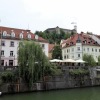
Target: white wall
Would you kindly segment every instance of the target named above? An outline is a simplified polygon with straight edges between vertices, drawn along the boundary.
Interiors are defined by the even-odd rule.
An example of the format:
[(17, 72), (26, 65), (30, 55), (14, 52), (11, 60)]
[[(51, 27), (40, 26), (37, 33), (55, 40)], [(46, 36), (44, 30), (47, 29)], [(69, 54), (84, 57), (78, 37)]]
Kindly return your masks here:
[[(86, 53), (92, 55), (93, 55), (93, 56), (96, 62), (97, 60), (98, 62), (98, 56), (100, 56), (100, 46), (92, 46), (86, 45), (82, 45), (79, 43), (76, 44), (76, 45), (68, 47), (62, 49), (62, 56), (64, 61), (64, 57), (65, 55), (67, 60), (68, 59), (71, 58), (70, 59), (78, 60), (76, 59), (82, 59), (84, 54)], [(80, 50), (77, 50), (78, 47), (80, 47)], [(80, 57), (78, 57), (78, 54), (80, 54)], [(95, 49), (97, 49), (97, 53), (95, 50)], [(68, 58), (67, 58), (67, 55), (70, 57)], [(92, 51), (92, 47), (93, 49), (94, 51)], [(74, 50), (75, 51), (72, 50), (73, 48)], [(68, 53), (67, 51), (68, 49)]]
[[(2, 39), (2, 41), (5, 41), (5, 46), (2, 46), (2, 50), (4, 50), (4, 58), (2, 55), (1, 59), (4, 60), (4, 66), (7, 61), (7, 65), (9, 65), (9, 60), (14, 60), (14, 64), (12, 64), (16, 66), (17, 64), (17, 50), (19, 43), (19, 41), (17, 40), (12, 40)], [(14, 41), (14, 47), (11, 47), (10, 44), (11, 41)], [(15, 56), (10, 56), (10, 51), (13, 51), (13, 55)]]
[[(17, 66), (17, 54), (18, 46), (20, 41), (18, 40), (12, 40), (6, 39), (2, 39), (2, 41), (5, 41), (5, 46), (2, 46), (2, 50), (4, 50), (4, 56), (1, 57), (2, 60), (4, 60), (4, 67), (6, 64), (6, 62), (8, 66), (9, 64), (9, 60), (13, 60), (14, 61), (13, 64), (15, 66)], [(48, 58), (48, 53), (49, 45), (50, 44), (46, 43), (39, 42), (40, 45), (44, 44), (44, 48), (42, 48), (44, 53), (45, 53)], [(11, 41), (14, 41), (14, 47), (11, 47), (10, 44)], [(10, 55), (10, 51), (13, 51), (13, 55), (15, 55), (11, 57)], [(0, 41), (1, 41), (1, 40), (0, 39)]]
[(39, 43), (42, 47), (42, 44), (44, 44), (44, 48), (42, 48), (43, 51), (48, 58), (49, 45), (48, 43), (39, 42)]

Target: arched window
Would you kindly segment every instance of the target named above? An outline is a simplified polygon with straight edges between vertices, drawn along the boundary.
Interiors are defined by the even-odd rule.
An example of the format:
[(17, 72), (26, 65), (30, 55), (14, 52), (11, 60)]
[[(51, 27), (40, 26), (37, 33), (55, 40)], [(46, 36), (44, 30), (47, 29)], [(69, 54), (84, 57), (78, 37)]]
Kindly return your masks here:
[(28, 39), (31, 39), (31, 35), (29, 33), (28, 35)]
[(15, 33), (13, 31), (11, 34), (11, 37), (15, 37)]
[(23, 33), (20, 33), (20, 38), (23, 38)]
[(5, 30), (3, 33), (3, 36), (7, 36), (7, 32)]

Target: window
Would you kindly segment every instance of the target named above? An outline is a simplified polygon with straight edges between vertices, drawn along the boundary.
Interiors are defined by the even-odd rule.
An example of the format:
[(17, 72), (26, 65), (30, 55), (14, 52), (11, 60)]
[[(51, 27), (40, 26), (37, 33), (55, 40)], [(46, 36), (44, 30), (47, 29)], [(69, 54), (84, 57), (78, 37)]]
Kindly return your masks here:
[(85, 52), (85, 47), (84, 50)]
[(31, 39), (31, 35), (29, 33), (28, 35), (28, 39)]
[(68, 54), (67, 56), (67, 60), (69, 58)]
[(67, 52), (68, 54), (68, 50), (67, 48)]
[(4, 50), (1, 50), (1, 56), (4, 56)]
[(87, 48), (87, 51), (89, 51), (89, 48)]
[(15, 34), (12, 30), (11, 37), (15, 37)]
[(87, 42), (85, 39), (84, 43), (86, 44)]
[(42, 48), (45, 48), (45, 46), (46, 45), (42, 44)]
[(5, 41), (1, 41), (1, 46), (5, 46)]
[(80, 54), (78, 54), (78, 57), (80, 57)]
[(95, 51), (93, 49), (92, 47), (92, 51)]
[(3, 36), (7, 36), (7, 32), (5, 30), (3, 33)]
[(4, 66), (4, 60), (1, 60), (1, 65)]
[(100, 53), (100, 48), (99, 51)]
[(14, 41), (11, 41), (10, 44), (11, 47), (14, 47)]
[(95, 49), (95, 52), (97, 52), (97, 49)]
[(13, 56), (13, 51), (10, 51), (10, 56)]
[(66, 59), (66, 55), (65, 54), (64, 59)]
[(23, 33), (20, 33), (20, 38), (23, 38)]
[(72, 48), (72, 53), (74, 50), (74, 48)]
[(72, 58), (74, 58), (74, 55), (72, 55)]
[(13, 66), (13, 60), (9, 60), (9, 66)]
[(80, 47), (77, 47), (77, 50), (80, 51)]

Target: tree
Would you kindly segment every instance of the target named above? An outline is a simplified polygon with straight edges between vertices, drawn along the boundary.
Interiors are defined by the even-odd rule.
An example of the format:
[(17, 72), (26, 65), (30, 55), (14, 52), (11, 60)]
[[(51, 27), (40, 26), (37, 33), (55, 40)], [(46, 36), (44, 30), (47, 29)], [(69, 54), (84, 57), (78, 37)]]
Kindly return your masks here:
[(83, 60), (87, 62), (89, 66), (93, 67), (94, 65), (95, 67), (96, 63), (92, 55), (86, 54), (83, 55)]
[(98, 58), (98, 64), (100, 67), (100, 55)]
[(45, 55), (43, 51), (42, 50), (42, 49), (39, 44), (37, 44), (32, 41), (23, 41), (25, 42), (21, 42), (19, 43), (18, 58), (18, 62), (19, 68), (18, 66), (19, 70), (19, 75), (22, 79), (28, 83), (29, 83), (29, 86), (32, 86), (32, 83), (37, 81), (45, 79), (44, 78), (44, 76), (50, 75), (52, 74), (51, 65), (48, 59)]
[(61, 40), (62, 39), (66, 39), (70, 37), (70, 36), (74, 34), (69, 33), (65, 33), (61, 28), (60, 30), (60, 34), (57, 34), (56, 31), (51, 32), (47, 31), (41, 32), (43, 31), (37, 31), (34, 33), (41, 37), (48, 40), (50, 44), (51, 43), (54, 43), (59, 44)]
[(62, 53), (61, 49), (59, 45), (58, 45), (56, 46), (55, 46), (52, 54), (52, 58), (55, 59), (62, 59)]

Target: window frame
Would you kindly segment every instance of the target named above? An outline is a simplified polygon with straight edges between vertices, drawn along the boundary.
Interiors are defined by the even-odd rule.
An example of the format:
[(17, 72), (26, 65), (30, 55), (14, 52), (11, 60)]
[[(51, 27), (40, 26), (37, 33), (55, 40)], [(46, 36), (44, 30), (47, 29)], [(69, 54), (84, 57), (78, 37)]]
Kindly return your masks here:
[(10, 51), (10, 55), (11, 57), (14, 56), (14, 52), (12, 51)]

